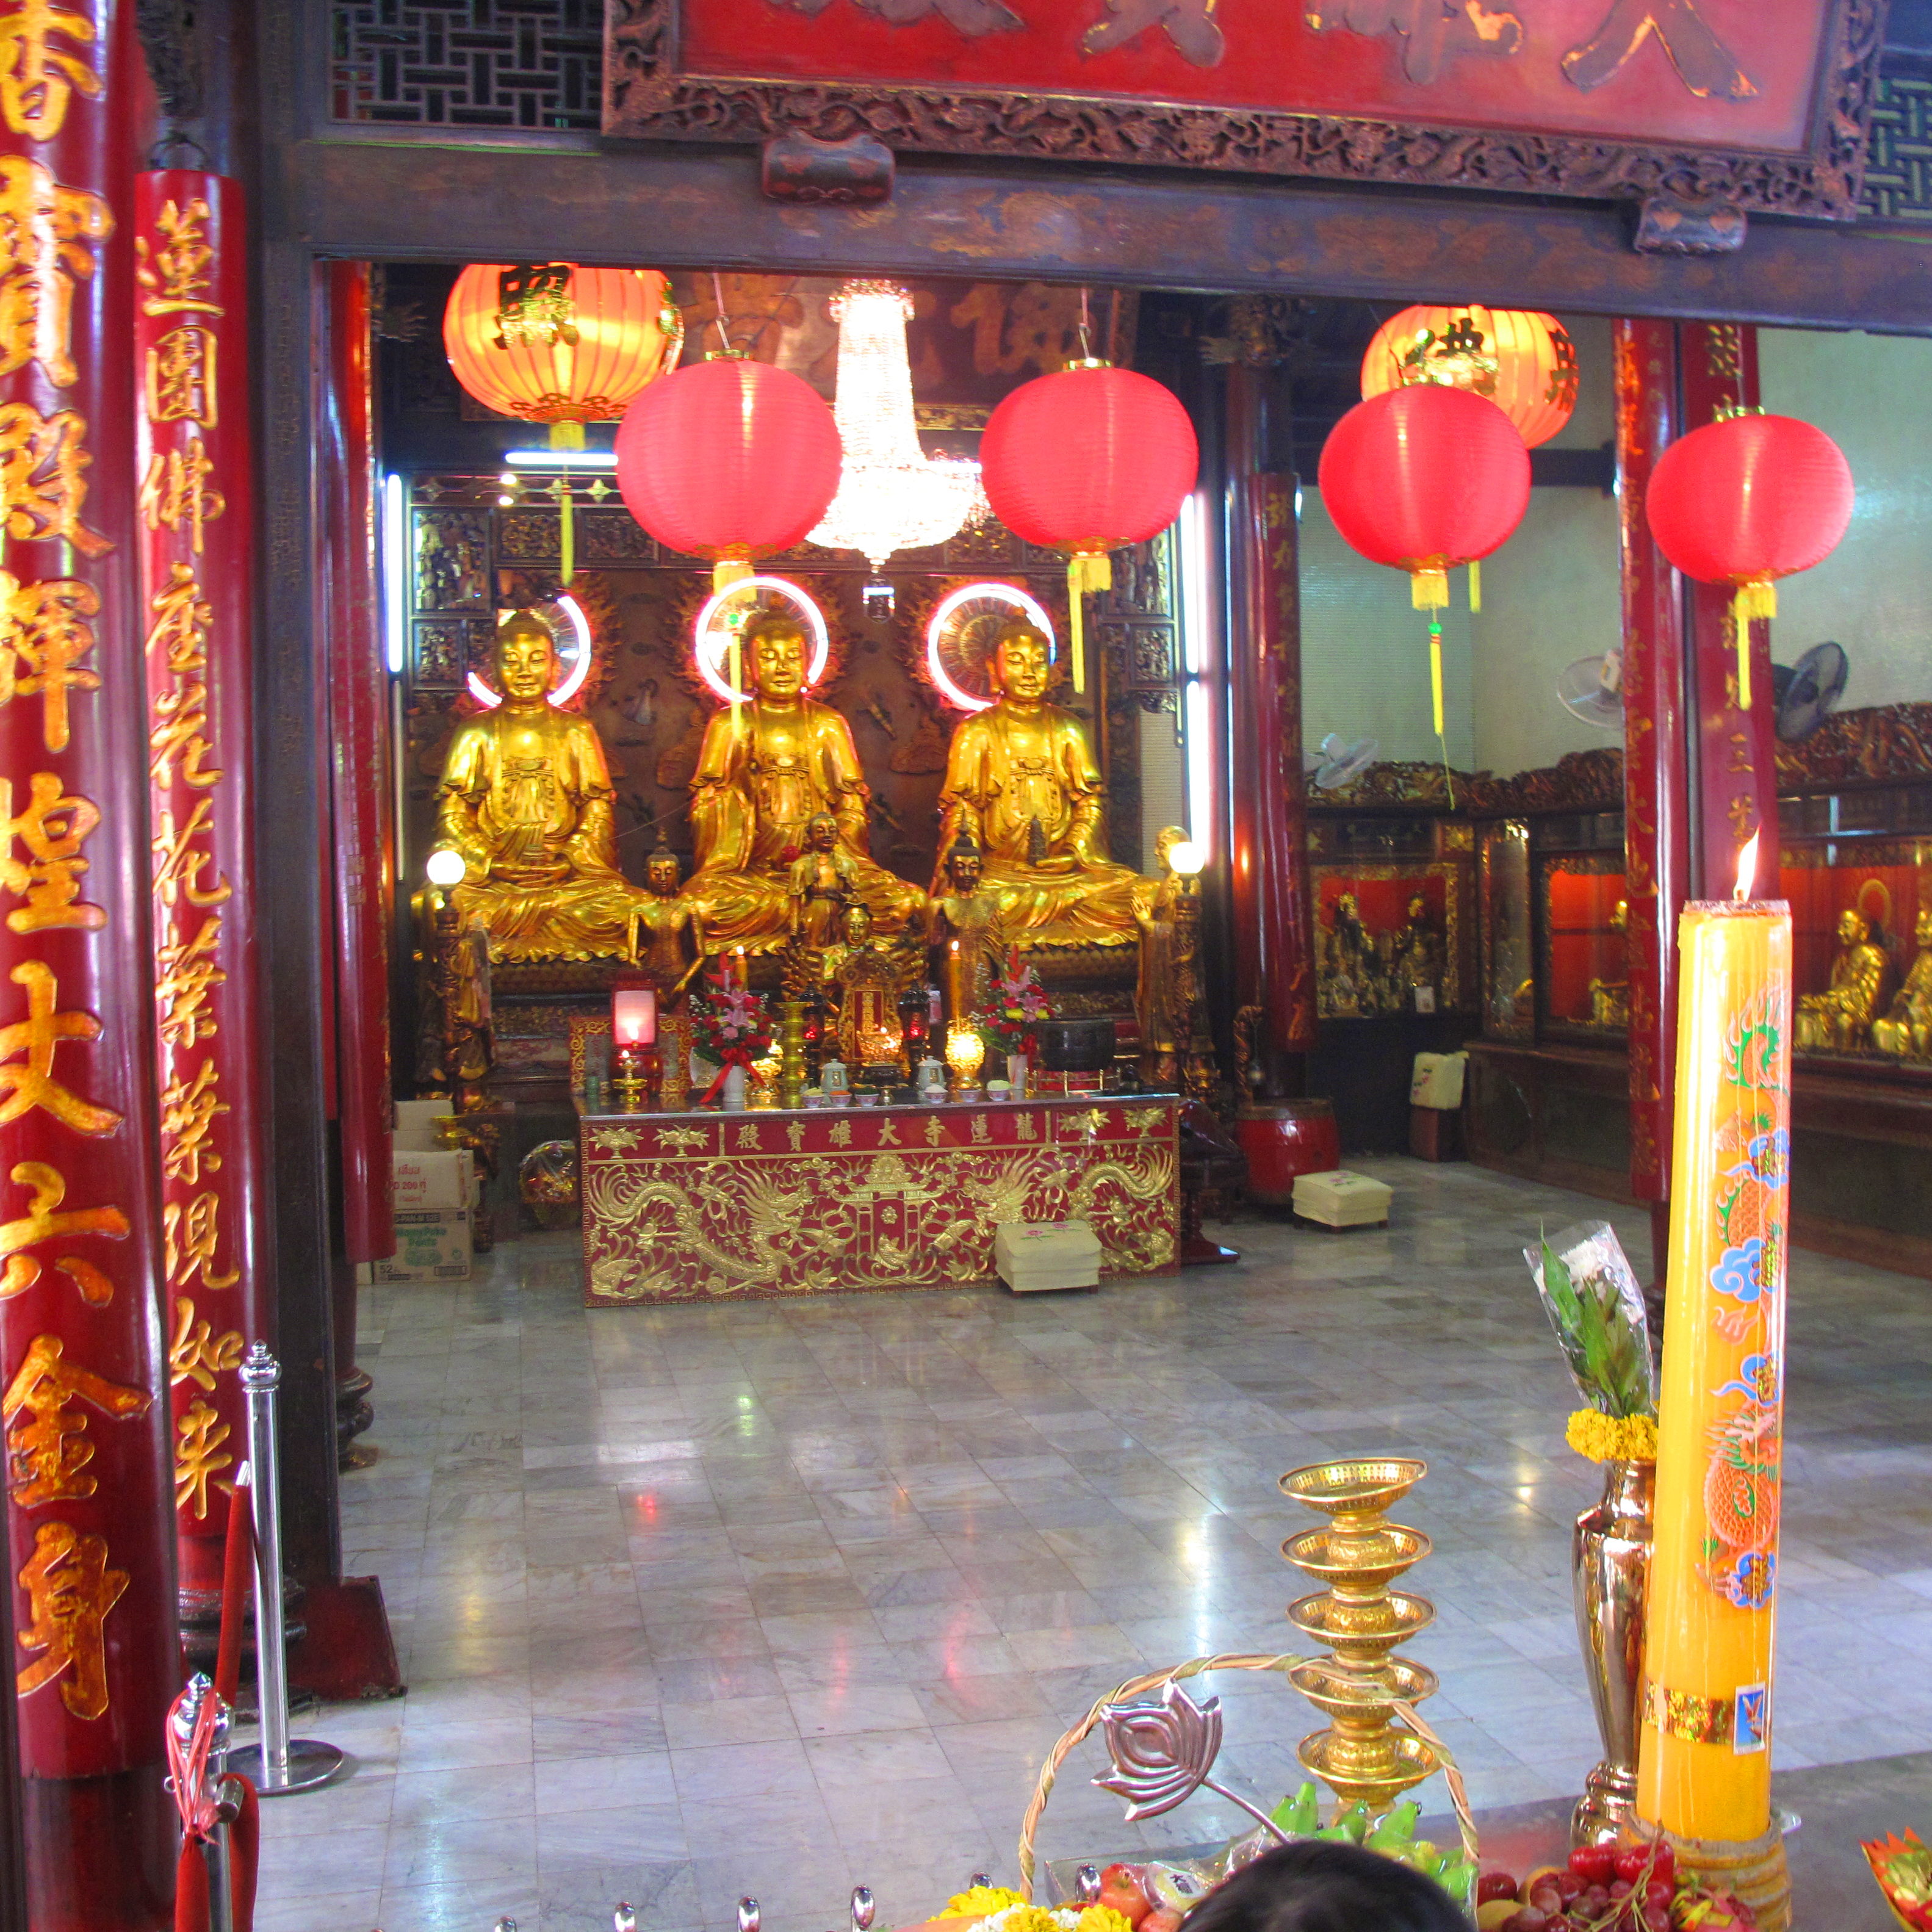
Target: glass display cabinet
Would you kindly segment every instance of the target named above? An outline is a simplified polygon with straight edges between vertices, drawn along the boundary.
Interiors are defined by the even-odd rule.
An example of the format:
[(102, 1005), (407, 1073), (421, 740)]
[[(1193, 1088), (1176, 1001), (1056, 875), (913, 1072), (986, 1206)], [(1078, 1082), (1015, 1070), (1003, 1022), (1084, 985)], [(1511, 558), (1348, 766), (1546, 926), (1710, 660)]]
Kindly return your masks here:
[(1606, 1045), (1622, 1042), (1628, 1031), (1627, 902), (1619, 821), (1618, 850), (1540, 851), (1536, 861), (1539, 962), (1536, 1002), (1539, 1035), (1543, 1037)]

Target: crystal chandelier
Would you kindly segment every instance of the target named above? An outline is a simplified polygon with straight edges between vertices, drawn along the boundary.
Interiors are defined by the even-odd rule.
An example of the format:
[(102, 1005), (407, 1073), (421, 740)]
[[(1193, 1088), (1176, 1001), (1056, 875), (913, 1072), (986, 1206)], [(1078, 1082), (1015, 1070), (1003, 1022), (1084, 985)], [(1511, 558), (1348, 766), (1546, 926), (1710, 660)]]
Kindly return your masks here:
[[(840, 331), (834, 413), (842, 442), (843, 458), (838, 494), (809, 540), (826, 548), (856, 550), (867, 556), (876, 576), (893, 551), (928, 547), (951, 537), (966, 523), (980, 490), (977, 464), (926, 458), (917, 437), (905, 329), (914, 308), (908, 292), (898, 284), (853, 279), (845, 283), (830, 306)], [(867, 587), (867, 603), (890, 600), (889, 588), (878, 584)]]

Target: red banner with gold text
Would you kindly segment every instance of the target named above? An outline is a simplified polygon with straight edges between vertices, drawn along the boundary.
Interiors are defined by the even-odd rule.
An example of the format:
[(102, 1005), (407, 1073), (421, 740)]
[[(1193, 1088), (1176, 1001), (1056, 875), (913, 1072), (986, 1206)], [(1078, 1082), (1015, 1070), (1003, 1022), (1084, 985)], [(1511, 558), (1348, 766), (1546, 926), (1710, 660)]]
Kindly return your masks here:
[(0, 583), (0, 1325), (19, 1720), (33, 1924), (38, 1930), (159, 1925), (172, 1888), (172, 1810), (161, 1784), (164, 1715), (178, 1677), (170, 1466), (158, 1284), (162, 1274), (156, 1151), (144, 782), (148, 738), (138, 614), (130, 326), (135, 275), (131, 142), (139, 110), (132, 5), (76, 0), (65, 6), (0, 5), (0, 485), (6, 542)]
[(259, 1270), (261, 1150), (250, 811), (252, 586), (244, 212), (239, 184), (211, 173), (172, 170), (139, 176), (133, 204), (137, 280), (134, 336), (142, 599), (148, 713), (154, 962), (166, 1324), (182, 1616), (196, 1624), (218, 1618), (226, 1521), (246, 1433), (238, 1369), (248, 1342), (272, 1339)]

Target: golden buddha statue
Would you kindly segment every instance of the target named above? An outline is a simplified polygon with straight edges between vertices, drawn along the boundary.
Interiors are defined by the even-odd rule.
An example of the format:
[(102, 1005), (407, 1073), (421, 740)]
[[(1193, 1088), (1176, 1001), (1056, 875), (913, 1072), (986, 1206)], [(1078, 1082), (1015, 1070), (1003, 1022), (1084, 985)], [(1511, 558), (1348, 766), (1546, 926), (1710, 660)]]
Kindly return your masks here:
[(700, 910), (679, 892), (680, 866), (676, 855), (662, 842), (646, 861), (646, 891), (632, 913), (632, 926), (628, 952), (658, 992), (661, 1006), (668, 1010), (677, 1005), (706, 962), (706, 940)]
[(1932, 905), (1920, 910), (1916, 919), (1914, 938), (1918, 950), (1906, 979), (1886, 1016), (1873, 1020), (1870, 1028), (1872, 1042), (1882, 1052), (1897, 1057), (1932, 1058)]
[[(998, 700), (955, 728), (940, 797), (942, 855), (963, 836), (982, 850), (983, 883), (997, 894), (1006, 940), (1024, 948), (1054, 945), (1130, 946), (1138, 940), (1137, 912), (1150, 900), (1155, 884), (1107, 858), (1103, 833), (1104, 788), (1083, 723), (1074, 713), (1046, 701), (1052, 671), (1048, 640), (1038, 629), (1024, 622), (1010, 626), (996, 640), (988, 666)], [(932, 890), (944, 890), (943, 871)]]
[(850, 856), (838, 847), (838, 823), (830, 812), (815, 814), (807, 823), (804, 849), (790, 870), (790, 932), (796, 942), (811, 952), (821, 952), (838, 938), (845, 910), (856, 894), (854, 871)]
[(708, 944), (758, 952), (782, 950), (790, 938), (793, 920), (791, 862), (807, 843), (807, 828), (814, 815), (828, 812), (837, 824), (837, 848), (848, 866), (852, 894), (880, 924), (897, 929), (920, 914), (926, 895), (877, 864), (868, 854), (866, 813), (869, 796), (847, 722), (838, 712), (805, 696), (807, 638), (796, 620), (771, 612), (748, 623), (742, 639), (752, 696), (749, 702), (721, 711), (707, 727), (691, 790), (690, 815), (698, 862), (685, 894), (701, 909)]
[(1624, 968), (1624, 976), (1618, 979), (1591, 978), (1587, 989), (1590, 1003), (1589, 1023), (1604, 1029), (1628, 1026), (1628, 900), (1619, 899), (1614, 906), (1609, 926), (1624, 956), (1618, 963)]
[(450, 890), (453, 904), (465, 924), (479, 924), (487, 931), (493, 959), (590, 959), (626, 955), (632, 911), (644, 896), (625, 880), (615, 864), (611, 782), (597, 730), (586, 718), (557, 710), (548, 700), (558, 668), (555, 643), (548, 627), (532, 612), (518, 610), (504, 620), (496, 636), (495, 670), (503, 700), (497, 708), (460, 726), (452, 739), (437, 790), (438, 845), (456, 850), (465, 862), (465, 879)]
[(856, 1081), (870, 1084), (894, 1084), (899, 1077), (903, 1032), (898, 1012), (898, 974), (890, 959), (873, 943), (872, 916), (862, 903), (855, 902), (845, 908), (842, 920), (842, 956), (835, 972), (838, 998), (837, 1038), (841, 1056)]
[(944, 854), (944, 878), (928, 899), (926, 933), (928, 950), (932, 956), (949, 1023), (962, 1024), (990, 1003), (992, 969), (1004, 954), (998, 895), (983, 883), (982, 854), (963, 832)]
[(1892, 967), (1887, 953), (1871, 942), (1869, 922), (1856, 910), (1848, 908), (1840, 915), (1835, 928), (1840, 945), (1832, 964), (1828, 988), (1824, 993), (1803, 996), (1798, 1000), (1795, 1030), (1796, 1045), (1800, 1050), (1853, 1052), (1862, 1044), (1885, 993)]

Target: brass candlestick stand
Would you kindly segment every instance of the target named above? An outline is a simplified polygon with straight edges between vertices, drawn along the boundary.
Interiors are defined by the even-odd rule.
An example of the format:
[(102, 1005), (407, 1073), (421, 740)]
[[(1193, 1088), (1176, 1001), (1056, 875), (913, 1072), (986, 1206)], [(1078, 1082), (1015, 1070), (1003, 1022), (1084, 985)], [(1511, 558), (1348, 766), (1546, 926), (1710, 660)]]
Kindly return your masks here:
[(1421, 1532), (1384, 1521), (1385, 1514), (1426, 1472), (1419, 1460), (1334, 1461), (1298, 1468), (1280, 1479), (1282, 1492), (1328, 1516), (1328, 1526), (1292, 1538), (1282, 1546), (1284, 1556), (1327, 1588), (1290, 1606), (1288, 1619), (1304, 1634), (1330, 1647), (1328, 1658), (1291, 1667), (1288, 1680), (1330, 1720), (1329, 1727), (1304, 1738), (1297, 1753), (1303, 1766), (1334, 1790), (1345, 1804), (1360, 1799), (1375, 1815), (1386, 1811), (1405, 1791), (1442, 1768), (1438, 1756), (1420, 1736), (1390, 1722), (1396, 1700), (1414, 1705), (1438, 1689), (1435, 1673), (1394, 1654), (1396, 1647), (1434, 1619), (1429, 1600), (1389, 1588), (1431, 1549)]
[(778, 1042), (781, 1058), (777, 1094), (780, 1108), (794, 1110), (801, 1106), (807, 1077), (804, 1006), (801, 999), (789, 998), (782, 1002)]

